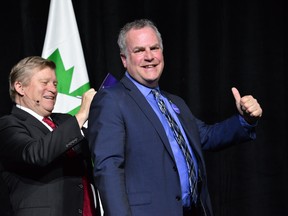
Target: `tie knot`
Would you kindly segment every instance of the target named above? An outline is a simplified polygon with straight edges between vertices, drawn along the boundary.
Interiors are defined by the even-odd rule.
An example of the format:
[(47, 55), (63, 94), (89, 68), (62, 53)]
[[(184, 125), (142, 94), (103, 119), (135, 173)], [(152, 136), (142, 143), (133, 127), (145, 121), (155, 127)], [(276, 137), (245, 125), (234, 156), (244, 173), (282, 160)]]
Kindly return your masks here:
[(160, 94), (159, 90), (155, 89), (152, 89), (151, 91), (155, 98), (160, 98)]
[(49, 118), (48, 117), (44, 117), (42, 120), (46, 123), (53, 129), (57, 128), (56, 127), (55, 123)]

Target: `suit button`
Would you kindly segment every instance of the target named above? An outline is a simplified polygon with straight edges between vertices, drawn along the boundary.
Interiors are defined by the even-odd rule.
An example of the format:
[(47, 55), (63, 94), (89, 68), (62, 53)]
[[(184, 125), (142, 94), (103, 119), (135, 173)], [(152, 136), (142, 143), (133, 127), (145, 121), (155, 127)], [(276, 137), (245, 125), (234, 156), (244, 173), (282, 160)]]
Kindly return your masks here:
[(176, 172), (177, 171), (177, 167), (175, 166), (173, 166), (173, 170)]
[(83, 213), (82, 209), (78, 209), (78, 213), (81, 214)]
[(78, 187), (82, 189), (83, 189), (83, 184), (79, 184)]
[(181, 197), (180, 196), (176, 196), (176, 200), (179, 201), (181, 200)]

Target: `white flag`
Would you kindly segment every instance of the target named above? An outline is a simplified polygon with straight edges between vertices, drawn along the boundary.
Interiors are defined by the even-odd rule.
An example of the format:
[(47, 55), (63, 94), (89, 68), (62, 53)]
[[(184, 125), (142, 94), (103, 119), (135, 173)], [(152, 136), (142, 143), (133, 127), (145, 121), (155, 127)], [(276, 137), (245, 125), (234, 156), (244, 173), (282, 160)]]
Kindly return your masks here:
[(51, 0), (50, 5), (48, 21), (44, 45), (42, 53), (42, 57), (47, 58), (55, 62), (56, 66), (56, 74), (58, 81), (58, 94), (55, 106), (53, 112), (68, 113), (73, 115), (78, 112), (81, 102), (80, 98), (84, 92), (86, 92), (90, 87), (88, 75), (81, 43), (76, 20), (71, 0)]

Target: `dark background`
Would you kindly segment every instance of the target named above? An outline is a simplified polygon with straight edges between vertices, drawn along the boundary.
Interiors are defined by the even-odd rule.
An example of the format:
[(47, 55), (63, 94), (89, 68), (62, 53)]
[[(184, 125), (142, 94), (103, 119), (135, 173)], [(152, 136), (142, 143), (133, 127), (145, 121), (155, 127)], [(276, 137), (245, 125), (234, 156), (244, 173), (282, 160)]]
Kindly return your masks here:
[[(165, 67), (161, 82), (161, 88), (179, 95), (184, 98), (194, 114), (208, 123), (220, 121), (236, 112), (235, 103), (231, 90), (234, 85), (242, 95), (251, 94), (257, 98), (263, 109), (263, 116), (257, 128), (257, 140), (234, 146), (224, 150), (206, 153), (208, 180), (215, 216), (281, 216), (288, 215), (288, 197), (287, 124), (287, 44), (288, 40), (287, 29), (288, 25), (287, 0), (277, 0), (273, 1), (253, 0), (232, 1), (226, 0), (188, 0), (168, 1), (146, 0), (72, 0), (73, 3), (83, 48), (91, 85), (97, 89), (108, 71), (119, 79), (125, 70), (122, 66), (116, 41), (120, 28), (127, 22), (139, 18), (148, 18), (154, 21), (162, 34), (164, 45)], [(30, 55), (41, 55), (45, 36), (50, 0), (15, 0), (7, 2), (0, 7), (1, 47), (0, 69), (1, 77), (0, 91), (1, 97), (0, 115), (9, 114), (11, 107), (8, 90), (8, 75), (13, 65), (23, 58)]]

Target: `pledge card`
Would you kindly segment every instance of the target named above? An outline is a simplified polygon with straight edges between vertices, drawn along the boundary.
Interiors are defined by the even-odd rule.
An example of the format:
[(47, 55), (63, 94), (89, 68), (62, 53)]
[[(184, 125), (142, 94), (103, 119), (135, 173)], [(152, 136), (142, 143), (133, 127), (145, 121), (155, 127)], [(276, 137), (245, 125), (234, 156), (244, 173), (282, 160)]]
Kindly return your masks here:
[(110, 87), (117, 83), (118, 81), (112, 74), (108, 73), (104, 79), (101, 85), (100, 84), (99, 90), (101, 89)]

